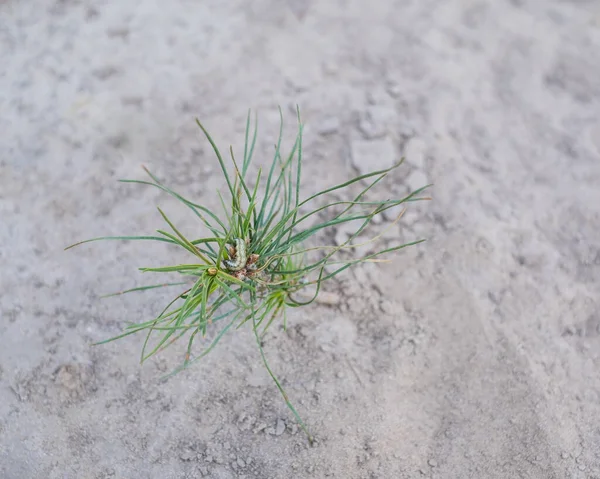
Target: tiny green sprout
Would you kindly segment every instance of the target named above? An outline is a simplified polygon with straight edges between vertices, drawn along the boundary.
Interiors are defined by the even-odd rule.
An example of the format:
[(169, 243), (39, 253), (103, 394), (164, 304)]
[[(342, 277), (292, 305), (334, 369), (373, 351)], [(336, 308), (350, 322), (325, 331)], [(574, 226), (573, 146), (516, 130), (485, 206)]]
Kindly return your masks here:
[[(114, 294), (121, 294), (179, 285), (182, 289), (155, 318), (126, 326), (123, 333), (95, 344), (102, 344), (137, 333), (146, 334), (140, 354), (143, 362), (182, 338), (187, 336), (187, 348), (183, 364), (169, 375), (179, 372), (208, 354), (231, 328), (238, 329), (248, 323), (260, 353), (262, 362), (298, 423), (312, 442), (312, 437), (268, 363), (262, 344), (262, 337), (277, 318), (283, 316), (283, 328), (287, 326), (286, 309), (308, 305), (316, 300), (323, 284), (354, 265), (366, 262), (380, 261), (382, 256), (424, 241), (420, 240), (386, 247), (357, 258), (349, 258), (345, 252), (362, 245), (353, 243), (378, 214), (407, 203), (430, 199), (420, 195), (430, 184), (399, 199), (367, 201), (364, 196), (402, 162), (397, 163), (389, 168), (361, 175), (303, 198), (300, 189), (303, 157), (302, 140), (303, 127), (298, 110), (298, 129), (295, 141), (287, 157), (281, 154), (283, 119), (280, 108), (279, 134), (272, 159), (265, 175), (259, 168), (255, 178), (248, 178), (257, 138), (257, 120), (251, 130), (249, 111), (246, 123), (244, 151), (241, 161), (236, 160), (230, 147), (231, 163), (229, 169), (220, 151), (203, 125), (196, 119), (197, 124), (212, 147), (225, 181), (226, 193), (217, 192), (224, 209), (219, 213), (188, 199), (171, 189), (145, 168), (150, 180), (120, 180), (124, 182), (155, 187), (173, 197), (190, 210), (205, 231), (204, 237), (191, 238), (184, 235), (159, 207), (159, 213), (168, 228), (157, 230), (157, 235), (100, 237), (79, 242), (67, 248), (98, 240), (158, 241), (180, 247), (189, 257), (187, 264), (141, 268), (141, 272), (178, 273), (188, 281), (136, 287)], [(307, 242), (316, 235), (349, 222), (359, 225), (342, 245), (308, 247)], [(210, 328), (212, 341), (194, 355), (193, 346), (197, 337), (205, 338)], [(331, 195), (349, 191), (352, 186), (359, 193), (344, 201), (330, 199)], [(391, 226), (401, 219), (401, 212)], [(367, 241), (375, 242), (381, 235)]]

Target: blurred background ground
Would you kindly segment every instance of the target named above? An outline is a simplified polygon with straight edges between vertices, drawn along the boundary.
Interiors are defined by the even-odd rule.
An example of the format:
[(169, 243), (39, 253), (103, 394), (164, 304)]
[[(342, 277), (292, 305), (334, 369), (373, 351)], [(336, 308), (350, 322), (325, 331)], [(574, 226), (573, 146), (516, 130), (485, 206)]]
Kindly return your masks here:
[[(0, 6), (0, 476), (4, 478), (391, 478), (600, 478), (600, 4), (596, 1), (357, 0), (159, 1), (3, 0)], [(156, 379), (182, 361), (183, 347), (174, 348), (140, 368), (138, 358), (142, 337), (132, 337), (98, 348), (89, 344), (117, 333), (125, 322), (151, 318), (168, 297), (164, 294), (100, 299), (100, 294), (149, 282), (135, 268), (169, 262), (171, 249), (105, 242), (63, 253), (64, 246), (95, 235), (152, 233), (160, 223), (154, 205), (161, 204), (189, 232), (195, 227), (193, 218), (153, 190), (116, 183), (117, 178), (142, 178), (142, 162), (169, 183), (207, 205), (219, 206), (213, 189), (222, 183), (215, 160), (193, 121), (201, 118), (220, 145), (242, 145), (247, 108), (258, 109), (260, 133), (257, 159), (268, 158), (278, 127), (277, 105), (283, 105), (289, 139), (294, 137), (294, 105), (299, 104), (306, 126), (304, 184), (307, 193), (406, 156), (407, 160), (379, 193), (391, 197), (432, 181), (434, 201), (413, 207), (384, 241), (428, 238), (428, 242), (400, 253), (393, 263), (356, 269), (329, 286), (339, 303), (315, 305), (290, 314), (287, 333), (275, 327), (264, 342), (268, 357), (318, 440), (311, 449), (261, 365), (252, 335), (245, 329), (227, 337), (204, 362), (161, 385)]]

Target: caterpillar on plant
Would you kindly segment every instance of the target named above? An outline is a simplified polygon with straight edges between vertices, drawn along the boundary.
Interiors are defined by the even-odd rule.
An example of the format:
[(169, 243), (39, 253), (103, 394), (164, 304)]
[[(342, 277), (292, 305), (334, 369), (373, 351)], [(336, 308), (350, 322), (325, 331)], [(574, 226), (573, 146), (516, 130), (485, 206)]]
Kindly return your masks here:
[(239, 271), (245, 268), (247, 261), (246, 240), (239, 238), (235, 238), (235, 255), (233, 259), (229, 259), (223, 261), (226, 267), (231, 271)]

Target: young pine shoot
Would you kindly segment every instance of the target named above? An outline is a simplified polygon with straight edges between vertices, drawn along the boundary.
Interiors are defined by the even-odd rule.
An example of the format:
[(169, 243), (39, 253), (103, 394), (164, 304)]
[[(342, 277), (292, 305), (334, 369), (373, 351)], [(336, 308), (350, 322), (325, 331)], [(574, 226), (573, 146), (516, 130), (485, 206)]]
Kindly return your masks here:
[[(159, 207), (158, 211), (166, 226), (155, 235), (98, 237), (77, 243), (67, 248), (98, 240), (156, 241), (175, 245), (185, 250), (189, 258), (189, 263), (163, 267), (140, 268), (141, 272), (180, 273), (187, 281), (138, 287), (117, 293), (121, 294), (177, 285), (183, 288), (154, 319), (126, 326), (122, 333), (97, 344), (113, 341), (139, 332), (145, 336), (141, 353), (142, 362), (184, 337), (188, 340), (184, 363), (171, 374), (180, 371), (209, 353), (230, 329), (247, 325), (251, 329), (265, 367), (297, 421), (312, 443), (312, 437), (268, 363), (262, 346), (262, 337), (277, 318), (283, 316), (285, 328), (287, 308), (305, 306), (316, 300), (324, 283), (351, 267), (360, 263), (380, 260), (383, 256), (425, 240), (390, 246), (358, 258), (349, 258), (343, 252), (361, 246), (352, 242), (367, 228), (375, 216), (405, 203), (430, 199), (419, 195), (430, 185), (422, 187), (403, 198), (378, 201), (365, 201), (366, 194), (402, 162), (395, 164), (390, 168), (361, 175), (304, 198), (300, 191), (303, 155), (302, 144), (303, 126), (298, 112), (298, 130), (292, 150), (286, 157), (281, 154), (283, 120), (280, 109), (281, 123), (272, 161), (266, 170), (259, 169), (253, 181), (248, 178), (257, 136), (256, 119), (251, 133), (249, 112), (246, 124), (244, 152), (241, 162), (235, 159), (231, 147), (229, 165), (205, 128), (197, 119), (197, 124), (212, 147), (226, 183), (225, 195), (218, 193), (224, 209), (220, 214), (188, 199), (171, 189), (145, 168), (150, 180), (120, 180), (124, 182), (155, 187), (172, 196), (188, 208), (206, 232), (203, 238), (187, 238)], [(307, 240), (318, 234), (348, 222), (358, 226), (345, 242), (336, 246), (307, 247)], [(213, 339), (201, 352), (194, 354), (193, 350), (198, 334), (203, 338), (210, 329)], [(330, 195), (344, 193), (353, 185), (361, 186), (357, 195), (344, 201), (332, 200)], [(374, 242), (379, 236), (368, 241)]]

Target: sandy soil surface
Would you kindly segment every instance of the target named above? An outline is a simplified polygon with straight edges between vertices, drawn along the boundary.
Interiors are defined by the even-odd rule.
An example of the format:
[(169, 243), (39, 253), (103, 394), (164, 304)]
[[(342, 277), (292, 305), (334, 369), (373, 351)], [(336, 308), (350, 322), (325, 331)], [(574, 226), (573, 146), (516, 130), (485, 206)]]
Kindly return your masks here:
[[(133, 1), (3, 0), (0, 7), (0, 476), (5, 479), (56, 478), (549, 478), (600, 478), (600, 5), (598, 1), (458, 0)], [(216, 162), (193, 121), (201, 117), (220, 145), (241, 147), (247, 108), (258, 109), (260, 125), (259, 158), (266, 158), (278, 129), (278, 103), (285, 109), (288, 140), (294, 133), (293, 105), (299, 104), (306, 124), (304, 186), (306, 193), (407, 156), (407, 162), (379, 192), (392, 197), (431, 181), (434, 201), (413, 207), (385, 241), (426, 238), (430, 241), (401, 253), (393, 263), (359, 268), (329, 286), (329, 302), (290, 313), (288, 332), (274, 327), (264, 343), (269, 359), (318, 441), (310, 448), (263, 367), (249, 330), (229, 335), (203, 363), (162, 384), (157, 379), (182, 361), (183, 344), (139, 367), (140, 336), (94, 348), (89, 344), (117, 333), (126, 321), (150, 319), (170, 293), (99, 299), (101, 294), (148, 282), (135, 268), (173, 261), (169, 248), (116, 243), (94, 244), (63, 253), (65, 245), (96, 235), (152, 233), (161, 223), (154, 206), (159, 204), (190, 231), (195, 220), (156, 191), (117, 183), (118, 178), (144, 178), (139, 164), (145, 163), (170, 184), (207, 205), (219, 207), (214, 187), (223, 185)]]

